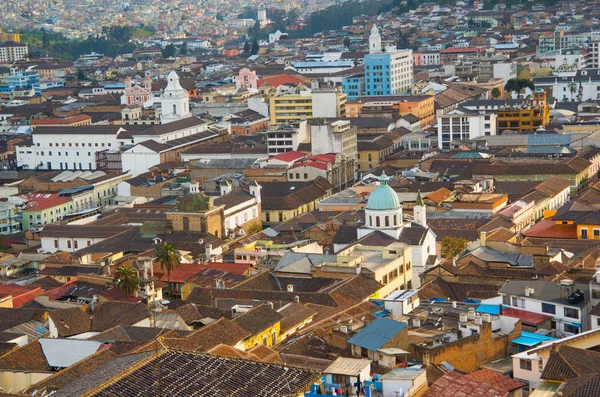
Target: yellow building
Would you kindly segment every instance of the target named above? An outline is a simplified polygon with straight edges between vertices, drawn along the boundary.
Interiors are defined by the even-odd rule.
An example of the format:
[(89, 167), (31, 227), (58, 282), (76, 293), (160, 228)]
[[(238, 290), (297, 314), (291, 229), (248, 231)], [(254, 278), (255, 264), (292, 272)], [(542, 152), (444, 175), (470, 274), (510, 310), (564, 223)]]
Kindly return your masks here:
[(347, 98), (346, 94), (333, 90), (318, 90), (310, 91), (306, 90), (295, 94), (289, 94), (270, 97), (270, 121), (272, 125), (277, 124), (284, 124), (295, 123), (315, 117), (346, 117), (345, 109)]
[(392, 154), (394, 143), (389, 139), (383, 135), (362, 135), (357, 138), (358, 155), (357, 153), (358, 162), (357, 160), (359, 171), (366, 172), (380, 165), (380, 163)]
[(310, 182), (268, 182), (262, 184), (263, 188), (261, 193), (262, 197), (261, 215), (263, 224), (278, 224), (294, 218), (303, 213), (310, 212), (316, 210), (318, 202), (332, 194), (333, 187), (329, 181), (322, 177), (318, 177)]
[(548, 124), (550, 119), (550, 109), (546, 99), (546, 93), (542, 89), (534, 91), (532, 100), (530, 104), (525, 103), (521, 106), (513, 106), (501, 107), (498, 111), (497, 119), (498, 133), (508, 130), (516, 131), (519, 133), (526, 131), (534, 131)]
[(270, 347), (275, 346), (280, 340), (281, 321), (282, 317), (278, 312), (273, 309), (272, 304), (263, 304), (233, 319), (236, 324), (251, 334), (250, 336), (244, 339), (243, 343), (246, 351), (261, 344)]

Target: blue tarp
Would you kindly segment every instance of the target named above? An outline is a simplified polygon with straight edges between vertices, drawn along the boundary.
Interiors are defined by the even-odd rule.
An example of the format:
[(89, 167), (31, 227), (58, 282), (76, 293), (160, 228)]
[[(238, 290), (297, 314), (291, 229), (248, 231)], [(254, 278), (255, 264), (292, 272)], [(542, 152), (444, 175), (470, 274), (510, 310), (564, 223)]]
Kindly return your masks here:
[(496, 315), (500, 314), (500, 305), (488, 304), (482, 304), (477, 307), (476, 312), (483, 313), (487, 313), (489, 314)]
[(512, 343), (526, 346), (531, 347), (536, 346), (546, 341), (550, 341), (557, 340), (557, 338), (550, 337), (538, 334), (527, 332), (522, 332), (520, 337), (513, 340)]
[(444, 298), (430, 298), (429, 301), (432, 302), (446, 302), (446, 299)]
[(462, 302), (464, 303), (478, 304), (482, 301), (481, 300), (471, 299), (467, 299)]

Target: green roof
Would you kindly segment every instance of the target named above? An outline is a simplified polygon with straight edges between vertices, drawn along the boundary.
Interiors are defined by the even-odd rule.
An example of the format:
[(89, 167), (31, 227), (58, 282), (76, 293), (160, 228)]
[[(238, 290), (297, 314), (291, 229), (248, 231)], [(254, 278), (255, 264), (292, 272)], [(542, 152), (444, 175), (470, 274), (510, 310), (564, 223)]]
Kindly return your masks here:
[(397, 208), (402, 205), (399, 199), (397, 194), (387, 183), (388, 178), (384, 171), (380, 178), (380, 185), (376, 188), (373, 191), (370, 195), (367, 204), (366, 209), (373, 210), (388, 210)]

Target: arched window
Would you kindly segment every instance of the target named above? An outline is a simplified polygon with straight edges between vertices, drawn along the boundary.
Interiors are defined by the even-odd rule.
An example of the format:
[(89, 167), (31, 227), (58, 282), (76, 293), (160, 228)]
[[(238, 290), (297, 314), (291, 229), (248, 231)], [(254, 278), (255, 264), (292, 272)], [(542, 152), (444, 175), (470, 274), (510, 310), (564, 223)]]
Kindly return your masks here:
[(369, 225), (372, 226), (373, 226), (373, 217), (371, 216), (369, 216)]
[(173, 114), (176, 114), (177, 112), (177, 108), (176, 104), (173, 104)]
[(390, 220), (389, 216), (385, 216), (385, 226), (388, 227), (390, 226)]
[(378, 215), (376, 218), (376, 227), (380, 227), (380, 218)]
[(397, 219), (397, 215), (394, 215), (393, 218), (394, 226), (398, 225)]

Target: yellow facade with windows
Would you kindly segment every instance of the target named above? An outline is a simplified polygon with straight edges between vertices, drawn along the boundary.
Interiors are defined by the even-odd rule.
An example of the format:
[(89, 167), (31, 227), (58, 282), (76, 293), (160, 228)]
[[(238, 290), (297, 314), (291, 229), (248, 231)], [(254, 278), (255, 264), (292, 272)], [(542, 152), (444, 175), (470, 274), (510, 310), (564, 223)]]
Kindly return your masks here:
[(497, 120), (498, 132), (500, 133), (506, 130), (512, 130), (521, 133), (525, 131), (534, 131), (548, 124), (550, 120), (550, 109), (546, 99), (546, 93), (542, 90), (533, 93), (531, 106), (527, 107), (518, 107), (500, 108), (498, 111)]
[(246, 351), (262, 344), (271, 348), (280, 342), (280, 322), (278, 321), (270, 327), (243, 340), (243, 344)]

